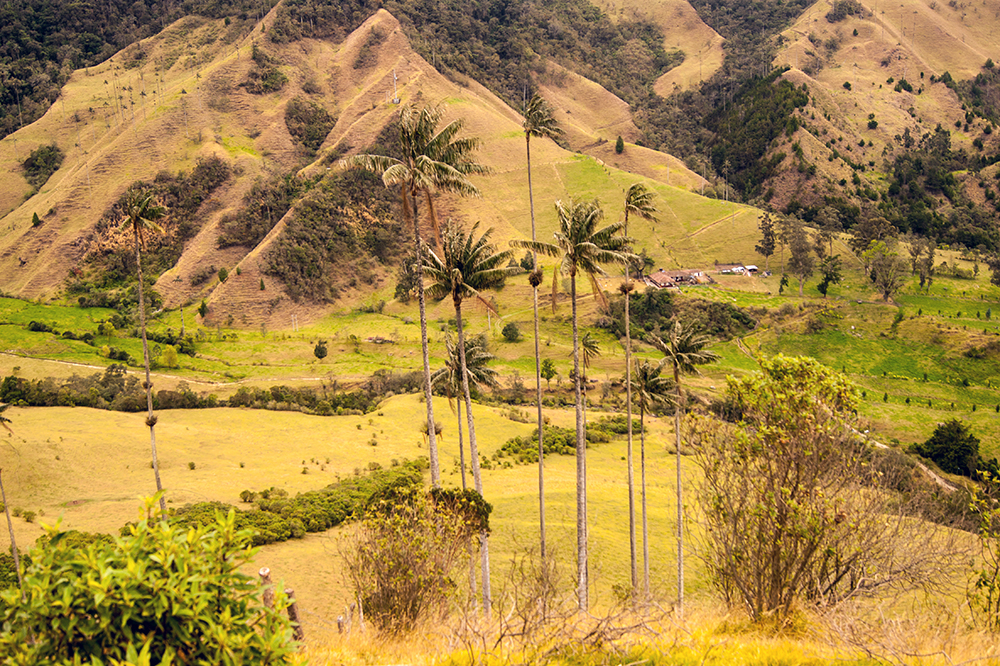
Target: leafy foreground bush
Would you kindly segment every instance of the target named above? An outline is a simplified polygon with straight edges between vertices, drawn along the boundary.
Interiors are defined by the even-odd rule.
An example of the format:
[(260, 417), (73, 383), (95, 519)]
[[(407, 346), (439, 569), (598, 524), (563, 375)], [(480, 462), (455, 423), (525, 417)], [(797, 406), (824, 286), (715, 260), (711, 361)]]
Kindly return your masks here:
[(153, 510), (154, 500), (149, 498), (144, 505), (144, 516), (112, 543), (98, 541), (78, 550), (54, 528), (50, 529), (48, 546), (34, 549), (32, 562), (24, 574), (24, 602), (15, 588), (3, 592), (2, 631), (0, 646), (4, 666), (46, 664), (175, 663), (195, 665), (284, 663), (293, 646), (289, 622), (283, 618), (283, 598), (279, 594), (273, 610), (262, 606), (255, 581), (238, 570), (251, 561), (255, 551), (249, 547), (249, 532), (237, 530), (234, 513), (216, 517), (213, 524), (187, 528), (160, 521)]

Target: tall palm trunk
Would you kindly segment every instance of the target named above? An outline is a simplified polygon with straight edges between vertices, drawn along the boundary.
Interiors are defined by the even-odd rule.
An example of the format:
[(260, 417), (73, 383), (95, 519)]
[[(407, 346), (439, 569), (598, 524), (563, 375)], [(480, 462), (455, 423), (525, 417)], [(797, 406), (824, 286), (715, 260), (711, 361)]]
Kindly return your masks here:
[[(537, 431), (538, 445), (539, 522), (540, 540), (540, 557), (544, 567), (546, 555), (545, 500), (544, 487), (544, 459), (541, 369), (539, 332), (538, 291), (539, 283), (537, 253), (533, 249), (532, 254), (533, 273), (530, 279), (533, 292), (533, 308), (534, 348), (536, 372)], [(530, 133), (526, 133), (527, 168), (529, 195), (529, 204), (531, 219), (532, 241), (537, 241), (532, 186), (530, 148)]]
[(430, 372), (427, 327), (425, 296), (423, 276), (423, 245), (415, 205), (411, 208), (410, 197), (413, 193), (408, 191), (404, 184), (402, 191), (402, 196), (404, 207), (404, 218), (408, 216), (412, 218), (417, 267), (417, 284), (424, 382), (424, 392), (427, 416), (431, 482), (434, 487), (440, 487), (440, 470), (436, 437), (436, 430), (433, 412), (431, 376)]
[[(483, 490), (476, 436), (472, 411), (472, 404), (466, 362), (464, 333), (462, 317), (461, 300), (457, 298), (454, 301), (458, 334), (458, 345), (462, 382), (462, 389), (466, 405), (466, 414), (469, 438), (470, 453), (475, 487), (478, 494), (483, 495)], [(482, 590), (482, 603), (485, 617), (489, 621), (491, 608), (491, 594), (488, 537), (487, 533), (483, 531), (480, 535)]]
[[(630, 266), (626, 264), (625, 273), (626, 281), (623, 287), (625, 299), (624, 306), (625, 330), (626, 389), (627, 415), (627, 474), (628, 496), (630, 552), (631, 591), (634, 596), (638, 586), (635, 514), (634, 499), (633, 442), (632, 409), (632, 378), (630, 320), (630, 299), (631, 287)], [(625, 226), (622, 233), (627, 237), (628, 210), (625, 214)], [(644, 528), (643, 537), (644, 548), (648, 538)], [(648, 583), (645, 592), (648, 596)]]
[[(467, 490), (462, 422), (462, 400), (461, 396), (456, 396), (457, 429), (460, 459), (461, 477), (462, 487), (463, 491)], [(474, 609), (477, 605), (476, 596), (476, 576), (474, 555), (474, 548), (470, 541), (469, 548), (470, 600)]]
[(574, 269), (570, 274), (572, 314), (573, 357), (575, 384), (575, 394), (577, 498), (577, 533), (578, 601), (579, 610), (587, 612), (589, 605), (587, 510), (586, 467), (586, 442), (583, 423), (581, 376), (580, 366), (576, 282), (576, 273)]
[(681, 463), (681, 412), (683, 408), (683, 393), (680, 382), (679, 368), (675, 362), (674, 367), (674, 379), (677, 390), (677, 405), (675, 409), (676, 472), (677, 518), (677, 558), (678, 614), (683, 613), (684, 583), (683, 563), (684, 559), (683, 548), (683, 515), (682, 492)]
[(150, 372), (149, 350), (146, 331), (146, 325), (143, 276), (141, 264), (141, 254), (139, 232), (135, 231), (134, 238), (137, 264), (140, 328), (144, 360), (145, 380), (144, 385), (147, 401), (147, 415), (146, 424), (150, 430), (152, 461), (157, 492), (159, 496), (159, 500), (162, 518), (166, 520), (166, 508), (159, 471), (155, 432), (155, 427), (157, 419), (153, 412), (152, 387)]
[(641, 476), (641, 511), (643, 546), (643, 576), (644, 594), (647, 599), (650, 595), (650, 572), (649, 539), (647, 515), (646, 471), (645, 456), (645, 449), (644, 406), (640, 403), (640, 454)]

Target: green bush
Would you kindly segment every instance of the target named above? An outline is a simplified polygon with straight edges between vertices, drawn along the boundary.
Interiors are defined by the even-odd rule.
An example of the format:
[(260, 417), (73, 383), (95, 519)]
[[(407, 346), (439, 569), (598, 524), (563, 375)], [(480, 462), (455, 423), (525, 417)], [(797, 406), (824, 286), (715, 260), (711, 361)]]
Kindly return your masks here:
[(502, 330), (502, 334), (505, 340), (509, 342), (517, 342), (520, 338), (520, 333), (518, 327), (514, 322), (507, 323)]
[(25, 178), (32, 187), (36, 190), (40, 189), (61, 165), (65, 156), (55, 143), (41, 146), (32, 151), (22, 164)]
[(6, 656), (5, 664), (102, 663), (106, 661), (200, 664), (283, 664), (293, 648), (289, 623), (283, 616), (284, 597), (279, 595), (274, 611), (261, 605), (255, 580), (239, 571), (251, 562), (255, 551), (247, 546), (249, 535), (237, 529), (234, 513), (216, 515), (211, 524), (187, 528), (160, 521), (153, 512), (153, 500), (147, 500), (142, 518), (112, 543), (96, 542), (81, 551), (55, 528), (50, 528), (48, 545), (35, 548), (24, 576), (25, 603), (14, 588), (0, 594), (5, 606), (0, 617), (5, 631), (0, 636), (0, 652)]
[(957, 419), (953, 418), (938, 426), (926, 442), (914, 444), (913, 451), (934, 462), (945, 472), (975, 478), (980, 459), (979, 452), (980, 440), (973, 435), (969, 426)]

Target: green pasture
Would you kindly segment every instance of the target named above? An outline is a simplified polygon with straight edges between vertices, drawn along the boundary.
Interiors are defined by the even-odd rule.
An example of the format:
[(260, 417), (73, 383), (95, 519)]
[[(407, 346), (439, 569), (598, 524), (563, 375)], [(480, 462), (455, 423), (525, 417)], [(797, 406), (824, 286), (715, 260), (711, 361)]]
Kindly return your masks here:
[[(205, 500), (239, 505), (239, 491), (279, 487), (293, 494), (326, 485), (369, 468), (428, 455), (416, 415), (423, 409), (415, 395), (388, 398), (377, 411), (363, 416), (316, 417), (295, 413), (231, 409), (162, 411), (156, 429), (162, 476), (169, 507)], [(13, 435), (0, 437), (0, 463), (10, 506), (39, 512), (34, 524), (15, 518), (15, 535), (22, 548), (44, 533), (40, 524), (61, 521), (62, 528), (115, 533), (125, 522), (135, 518), (140, 499), (154, 489), (145, 416), (78, 408), (11, 408), (6, 414), (12, 419)], [(611, 604), (611, 585), (628, 583), (627, 479), (624, 439), (592, 446), (588, 454), (592, 567), (596, 604)], [(295, 589), (306, 612), (327, 617), (349, 601), (338, 564), (342, 530), (337, 530), (263, 548), (256, 565), (269, 567)], [(537, 465), (483, 469), (485, 496), (494, 505), (492, 550), (494, 587), (501, 587), (513, 553), (533, 549), (537, 543)], [(667, 599), (675, 594), (675, 477), (672, 420), (651, 418), (646, 450), (653, 585)], [(551, 551), (559, 558), (564, 581), (571, 586), (575, 548), (575, 458), (554, 455), (546, 460), (547, 518)], [(481, 454), (489, 457), (510, 437), (529, 434), (534, 426), (509, 420), (506, 408), (476, 408), (477, 437)], [(443, 484), (461, 486), (455, 417), (443, 400), (435, 400), (436, 417), (445, 427), (440, 443)], [(688, 592), (697, 595), (705, 586), (698, 561), (689, 557)], [(553, 424), (571, 426), (572, 410), (546, 410)], [(683, 471), (688, 485), (693, 471), (685, 457)], [(598, 419), (601, 413), (591, 410), (589, 418)], [(8, 547), (5, 530), (0, 547)]]

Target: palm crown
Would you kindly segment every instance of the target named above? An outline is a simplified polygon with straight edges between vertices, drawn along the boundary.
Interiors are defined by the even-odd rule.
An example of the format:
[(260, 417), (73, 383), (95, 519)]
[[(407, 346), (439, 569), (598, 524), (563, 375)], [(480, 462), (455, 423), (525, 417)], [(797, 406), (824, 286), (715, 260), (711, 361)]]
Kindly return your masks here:
[(459, 303), (466, 298), (475, 297), (485, 304), (481, 291), (499, 286), (513, 270), (506, 265), (513, 253), (509, 250), (500, 251), (489, 241), (493, 229), (488, 229), (479, 237), (474, 236), (480, 224), (476, 223), (468, 234), (456, 224), (448, 224), (443, 234), (440, 255), (429, 249), (424, 270), (430, 281), (427, 291), (432, 298), (441, 299), (450, 295), (455, 303)]

